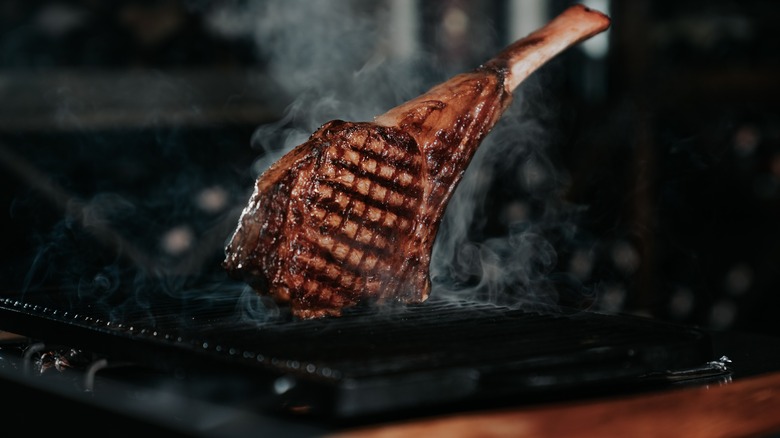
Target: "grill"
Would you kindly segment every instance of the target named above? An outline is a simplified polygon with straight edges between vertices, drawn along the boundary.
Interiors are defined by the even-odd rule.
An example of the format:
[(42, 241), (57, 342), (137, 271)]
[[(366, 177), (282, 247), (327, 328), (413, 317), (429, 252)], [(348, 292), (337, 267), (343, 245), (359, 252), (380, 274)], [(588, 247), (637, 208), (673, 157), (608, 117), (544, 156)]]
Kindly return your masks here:
[[(420, 305), (352, 309), (340, 318), (320, 320), (293, 320), (282, 311), (259, 322), (242, 312), (241, 294), (229, 293), (199, 306), (183, 301), (156, 302), (143, 312), (135, 310), (112, 316), (90, 301), (65, 309), (49, 303), (63, 291), (50, 291), (0, 299), (0, 329), (24, 334), (32, 340), (26, 356), (62, 347), (89, 352), (89, 363), (84, 366), (95, 377), (111, 371), (95, 371), (95, 362), (127, 364), (125, 370), (145, 370), (186, 380), (191, 391), (228, 385), (241, 389), (228, 396), (230, 403), (252, 403), (252, 409), (273, 414), (302, 416), (329, 421), (346, 422), (417, 413), (541, 401), (655, 387), (670, 383), (675, 370), (694, 369), (712, 359), (711, 342), (704, 331), (636, 317), (560, 309), (527, 309), (476, 302), (435, 299)], [(214, 397), (205, 389), (204, 397)]]

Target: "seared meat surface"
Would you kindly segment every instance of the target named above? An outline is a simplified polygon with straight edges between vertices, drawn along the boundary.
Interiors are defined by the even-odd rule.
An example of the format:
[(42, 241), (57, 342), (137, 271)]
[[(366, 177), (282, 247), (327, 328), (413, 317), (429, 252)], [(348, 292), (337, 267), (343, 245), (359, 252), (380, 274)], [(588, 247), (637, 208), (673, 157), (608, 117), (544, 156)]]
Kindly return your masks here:
[(317, 130), (309, 139), (282, 157), (257, 179), (254, 190), (227, 247), (224, 267), (231, 276), (247, 282), (260, 294), (270, 295), (276, 302), (289, 305), (294, 316), (301, 318), (339, 316), (344, 308), (358, 304), (392, 301), (407, 303), (424, 301), (430, 293), (429, 266), (434, 242), (445, 207), (479, 145), (511, 102), (513, 89), (535, 70), (564, 49), (609, 27), (609, 19), (601, 13), (575, 5), (539, 30), (509, 46), (495, 58), (471, 72), (460, 74), (369, 122), (330, 121)]

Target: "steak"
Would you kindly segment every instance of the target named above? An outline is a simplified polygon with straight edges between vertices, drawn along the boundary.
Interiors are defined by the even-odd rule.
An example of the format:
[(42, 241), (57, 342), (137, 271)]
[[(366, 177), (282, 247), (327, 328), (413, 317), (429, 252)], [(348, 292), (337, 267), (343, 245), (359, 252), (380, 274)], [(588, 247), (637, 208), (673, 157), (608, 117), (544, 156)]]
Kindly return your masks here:
[(375, 118), (373, 122), (329, 121), (258, 177), (251, 196), (226, 247), (223, 265), (230, 276), (248, 283), (255, 291), (289, 307), (293, 316), (303, 319), (342, 315), (343, 309), (360, 304), (424, 302), (430, 294), (429, 266), (434, 241), (447, 204), (479, 145), (512, 101), (512, 91), (536, 69), (567, 48), (607, 29), (611, 21), (604, 14), (576, 4), (536, 31), (509, 46), (492, 59), (472, 71), (458, 75)]

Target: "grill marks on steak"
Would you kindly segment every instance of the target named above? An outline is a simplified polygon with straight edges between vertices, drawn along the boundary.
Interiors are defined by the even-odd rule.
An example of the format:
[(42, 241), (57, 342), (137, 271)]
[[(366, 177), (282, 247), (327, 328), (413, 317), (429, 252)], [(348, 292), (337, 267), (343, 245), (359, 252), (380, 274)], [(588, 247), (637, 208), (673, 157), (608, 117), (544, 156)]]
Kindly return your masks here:
[(511, 90), (526, 76), (567, 46), (606, 29), (610, 21), (602, 14), (577, 5), (525, 39), (518, 41), (480, 68), (458, 75), (376, 118), (373, 123), (335, 120), (322, 125), (308, 140), (285, 155), (258, 178), (253, 194), (226, 249), (225, 268), (231, 276), (247, 281), (258, 293), (272, 296), (277, 302), (289, 304), (294, 317), (305, 318), (340, 315), (344, 308), (363, 303), (394, 301), (407, 303), (424, 301), (430, 293), (429, 269), (432, 247), (446, 206), (477, 148), (512, 100)]
[(225, 263), (231, 273), (249, 282), (260, 291), (272, 295), (277, 301), (291, 303), (294, 315), (303, 318), (340, 314), (343, 308), (371, 298), (382, 300), (385, 290), (408, 291), (392, 295), (400, 301), (425, 299), (429, 287), (419, 288), (419, 264), (427, 263), (428, 257), (411, 239), (419, 223), (419, 213), (425, 192), (420, 175), (425, 164), (419, 149), (411, 137), (394, 129), (379, 127), (373, 124), (336, 121), (324, 125), (293, 152), (292, 167), (280, 173), (276, 163), (258, 183), (228, 249), (228, 257)]
[[(312, 139), (323, 148), (312, 168), (312, 176), (299, 177), (299, 196), (291, 201), (290, 211), (300, 212), (300, 224), (296, 222), (292, 231), (290, 244), (297, 252), (290, 267), (301, 275), (291, 275), (284, 283), (290, 288), (294, 314), (300, 318), (340, 314), (342, 307), (355, 304), (368, 296), (381, 300), (383, 288), (414, 290), (414, 268), (421, 263), (422, 254), (417, 250), (401, 258), (394, 256), (394, 252), (407, 241), (416, 224), (416, 213), (422, 202), (423, 189), (419, 179), (412, 176), (420, 172), (423, 162), (418, 150), (407, 137), (388, 136), (385, 129), (378, 129), (371, 124), (334, 121), (324, 126)], [(409, 295), (401, 293), (400, 300)]]
[(403, 113), (396, 126), (382, 126), (376, 123), (336, 121), (327, 122), (305, 142), (285, 156), (258, 179), (255, 190), (227, 249), (226, 267), (231, 274), (252, 284), (259, 292), (273, 296), (276, 301), (290, 304), (293, 315), (302, 318), (340, 315), (343, 308), (366, 302), (420, 302), (426, 300), (431, 288), (428, 273), (432, 245), (447, 202), (477, 147), (512, 98), (504, 89), (501, 70), (464, 74), (455, 81), (457, 90), (438, 86), (425, 94), (423, 103)]

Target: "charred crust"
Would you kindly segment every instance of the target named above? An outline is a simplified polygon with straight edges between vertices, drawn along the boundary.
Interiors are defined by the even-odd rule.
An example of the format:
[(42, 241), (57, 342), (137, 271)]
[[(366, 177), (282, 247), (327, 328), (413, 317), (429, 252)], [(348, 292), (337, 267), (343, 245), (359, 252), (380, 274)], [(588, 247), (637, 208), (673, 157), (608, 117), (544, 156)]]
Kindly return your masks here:
[[(398, 232), (398, 228), (392, 228), (382, 224), (383, 221), (376, 221), (366, 220), (361, 222), (361, 226), (367, 228), (376, 233), (378, 233), (384, 236), (392, 236)], [(320, 205), (326, 212), (340, 214), (343, 212), (342, 208), (336, 202), (331, 200), (320, 202)], [(332, 230), (332, 228), (324, 225), (323, 226), (325, 230)]]
[(419, 154), (419, 147), (413, 138), (407, 133), (396, 128), (382, 127), (377, 126), (377, 132), (382, 138), (382, 140), (403, 150), (408, 154)]
[[(390, 212), (402, 218), (410, 219), (414, 217), (416, 211), (404, 206), (408, 201), (399, 206), (388, 205), (388, 203), (376, 199), (369, 195), (365, 195), (355, 192), (352, 187), (336, 181), (325, 180), (320, 183), (324, 184), (344, 193), (350, 200), (359, 201), (369, 206), (374, 207), (384, 212)], [(327, 208), (329, 212), (336, 212), (332, 210), (335, 205), (329, 204)], [(405, 202), (410, 198), (419, 199), (411, 196), (404, 196)]]

